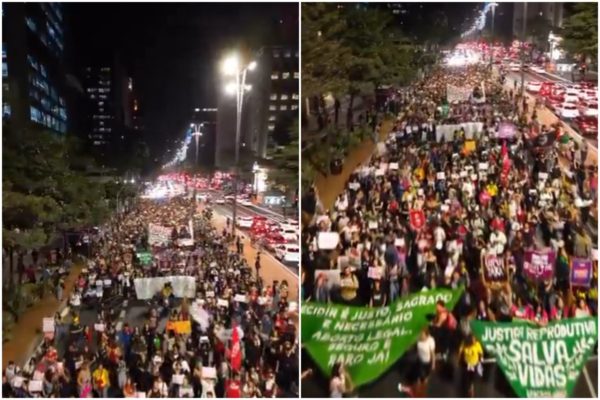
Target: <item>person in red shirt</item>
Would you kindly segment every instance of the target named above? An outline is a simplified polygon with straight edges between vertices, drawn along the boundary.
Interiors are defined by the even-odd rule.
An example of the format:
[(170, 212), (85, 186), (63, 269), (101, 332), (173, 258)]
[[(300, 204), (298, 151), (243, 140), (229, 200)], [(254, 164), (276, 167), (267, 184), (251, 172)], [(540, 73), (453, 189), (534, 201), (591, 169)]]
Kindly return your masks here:
[(235, 373), (237, 374), (234, 374), (233, 378), (226, 381), (225, 388), (225, 397), (230, 398), (241, 398), (241, 384), (239, 374)]

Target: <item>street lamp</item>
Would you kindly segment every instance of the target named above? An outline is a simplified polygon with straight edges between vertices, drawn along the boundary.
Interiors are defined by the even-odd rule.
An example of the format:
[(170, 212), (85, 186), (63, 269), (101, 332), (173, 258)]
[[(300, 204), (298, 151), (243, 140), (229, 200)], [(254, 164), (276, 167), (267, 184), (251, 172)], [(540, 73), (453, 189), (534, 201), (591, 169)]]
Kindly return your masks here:
[(493, 62), (494, 50), (493, 46), (494, 38), (494, 30), (495, 14), (495, 10), (498, 5), (499, 4), (494, 2), (490, 4), (491, 9), (492, 13), (491, 26), (491, 32), (490, 49), (491, 53), (490, 60), (490, 69), (494, 68), (493, 67)]
[(237, 196), (238, 186), (239, 164), (239, 146), (241, 131), (241, 122), (243, 106), (243, 94), (251, 89), (246, 83), (246, 76), (248, 71), (252, 71), (256, 69), (257, 65), (256, 61), (251, 61), (244, 67), (237, 54), (232, 54), (223, 61), (222, 66), (222, 72), (225, 77), (235, 77), (235, 80), (229, 83), (225, 87), (225, 91), (231, 95), (235, 94), (236, 98), (236, 133), (235, 148), (234, 183), (233, 215), (232, 234), (235, 237), (237, 209)]

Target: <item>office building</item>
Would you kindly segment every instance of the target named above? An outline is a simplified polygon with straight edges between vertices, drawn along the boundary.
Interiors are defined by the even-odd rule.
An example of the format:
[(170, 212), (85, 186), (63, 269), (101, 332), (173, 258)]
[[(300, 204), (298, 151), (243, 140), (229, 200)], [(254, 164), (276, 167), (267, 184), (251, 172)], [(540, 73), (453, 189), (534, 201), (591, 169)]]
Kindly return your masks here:
[[(247, 84), (251, 86), (251, 90), (245, 94), (240, 139), (240, 154), (250, 154), (255, 157), (268, 158), (268, 153), (286, 138), (298, 113), (299, 93), (299, 61), (297, 48), (290, 46), (264, 46), (255, 54), (254, 59), (257, 63), (257, 68), (247, 74)], [(236, 110), (235, 99), (222, 92), (218, 96), (218, 104), (216, 150), (215, 162), (218, 168), (225, 168), (233, 165), (235, 158), (235, 132)]]
[(3, 3), (3, 41), (2, 45), (3, 65), (3, 118), (20, 130), (32, 126), (42, 127), (59, 134), (65, 134), (69, 128), (64, 62), (64, 39), (63, 6), (59, 3)]

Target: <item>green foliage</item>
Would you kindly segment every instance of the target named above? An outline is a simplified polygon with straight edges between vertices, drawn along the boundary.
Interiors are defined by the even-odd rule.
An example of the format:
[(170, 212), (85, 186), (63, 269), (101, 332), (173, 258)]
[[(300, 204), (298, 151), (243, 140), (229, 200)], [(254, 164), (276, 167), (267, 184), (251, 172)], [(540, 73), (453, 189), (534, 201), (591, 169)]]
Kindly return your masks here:
[(598, 3), (575, 3), (574, 8), (575, 12), (570, 16), (564, 20), (560, 33), (563, 39), (560, 43), (559, 46), (571, 55), (589, 57), (593, 60), (596, 60), (598, 51)]
[(272, 154), (270, 162), (275, 167), (270, 169), (269, 178), (275, 185), (282, 186), (287, 189), (296, 187), (298, 182), (299, 162), (299, 156), (298, 152), (299, 146), (299, 128), (298, 119), (295, 119), (289, 132), (288, 133), (290, 141), (286, 144), (282, 146)]
[(535, 44), (540, 48), (545, 49), (548, 44), (548, 38), (549, 34), (554, 28), (547, 18), (540, 15), (536, 15), (536, 16), (528, 20), (527, 25), (527, 36), (531, 38), (534, 44)]

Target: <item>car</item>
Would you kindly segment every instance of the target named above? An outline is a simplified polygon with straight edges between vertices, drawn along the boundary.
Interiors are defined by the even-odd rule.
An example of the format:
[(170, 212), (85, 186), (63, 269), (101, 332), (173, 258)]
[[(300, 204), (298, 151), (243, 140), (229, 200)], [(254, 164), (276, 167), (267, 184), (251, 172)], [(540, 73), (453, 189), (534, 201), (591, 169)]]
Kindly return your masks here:
[(225, 204), (225, 199), (223, 198), (218, 198), (215, 200), (215, 204), (217, 204), (221, 205)]
[(542, 86), (542, 83), (540, 82), (528, 82), (526, 86), (526, 90), (529, 92), (534, 93), (538, 93), (540, 90)]
[(549, 97), (552, 93), (552, 91), (555, 85), (554, 82), (542, 82), (541, 88), (540, 89), (538, 93), (539, 96), (545, 97)]
[(573, 103), (575, 104), (579, 102), (579, 99), (578, 92), (570, 91), (566, 91), (564, 97), (564, 102), (569, 103)]
[(232, 195), (228, 195), (224, 197), (225, 201), (229, 203), (233, 203), (234, 199), (234, 196)]
[(296, 263), (300, 262), (300, 253), (298, 245), (288, 244), (284, 244), (276, 247), (275, 252), (276, 258), (283, 262)]
[(589, 100), (591, 101), (584, 101), (580, 102), (579, 107), (579, 111), (581, 116), (597, 117), (598, 115), (598, 102), (593, 100)]
[(242, 199), (240, 202), (241, 205), (248, 207), (248, 206), (252, 206), (254, 204), (248, 199)]
[(196, 195), (196, 199), (200, 201), (206, 202), (210, 200), (210, 195), (206, 193), (197, 193)]
[(298, 229), (295, 227), (287, 225), (280, 225), (278, 229), (279, 233), (289, 242), (294, 242), (298, 240)]
[(575, 127), (582, 135), (587, 136), (597, 136), (598, 132), (598, 121), (597, 117), (585, 116), (581, 116), (574, 118), (573, 123)]
[(252, 217), (243, 216), (239, 216), (238, 218), (237, 216), (237, 221), (236, 225), (241, 228), (247, 228), (247, 229), (252, 227), (253, 219)]
[(586, 100), (597, 99), (597, 91), (593, 89), (583, 88), (585, 89), (580, 90), (578, 96), (580, 100)]
[(508, 67), (509, 71), (514, 72), (518, 72), (521, 70), (521, 66), (519, 63), (511, 62)]
[(575, 118), (580, 116), (579, 111), (576, 104), (566, 102), (556, 108), (556, 111), (559, 117), (563, 119), (570, 119)]
[(536, 65), (533, 65), (529, 67), (530, 71), (540, 74), (545, 74), (546, 72), (544, 68), (540, 66)]
[(269, 232), (264, 236), (264, 240), (265, 246), (268, 250), (273, 251), (275, 251), (277, 247), (283, 245), (287, 243), (286, 239), (283, 236), (276, 232)]

